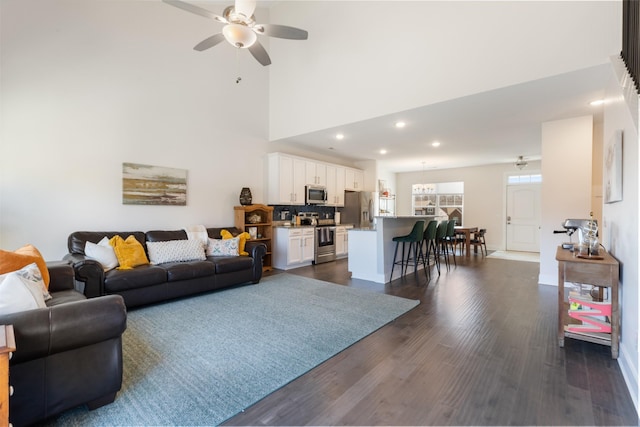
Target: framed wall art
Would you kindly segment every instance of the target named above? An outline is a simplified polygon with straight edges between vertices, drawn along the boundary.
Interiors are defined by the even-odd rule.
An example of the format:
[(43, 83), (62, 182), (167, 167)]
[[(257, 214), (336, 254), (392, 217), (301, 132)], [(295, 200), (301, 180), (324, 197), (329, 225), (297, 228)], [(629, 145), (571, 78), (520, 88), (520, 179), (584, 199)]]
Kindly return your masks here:
[(616, 130), (608, 142), (604, 154), (605, 158), (604, 171), (604, 203), (610, 203), (617, 202), (622, 200), (622, 172), (623, 150), (623, 135), (622, 130)]
[(187, 170), (157, 166), (146, 165), (133, 163), (123, 163), (122, 170), (123, 177), (122, 182), (123, 187), (122, 194), (123, 205), (161, 205), (186, 206), (187, 182)]

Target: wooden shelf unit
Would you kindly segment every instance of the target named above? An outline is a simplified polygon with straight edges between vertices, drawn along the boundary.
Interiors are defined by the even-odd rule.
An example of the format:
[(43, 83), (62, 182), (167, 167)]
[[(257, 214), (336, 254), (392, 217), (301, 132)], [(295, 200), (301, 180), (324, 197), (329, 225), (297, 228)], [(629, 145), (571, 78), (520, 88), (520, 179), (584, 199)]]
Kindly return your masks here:
[[(576, 257), (574, 253), (559, 246), (556, 255), (558, 263), (558, 345), (563, 348), (565, 337), (611, 346), (612, 359), (617, 359), (619, 352), (620, 317), (618, 296), (619, 264), (608, 252), (601, 253), (604, 259), (587, 259)], [(565, 282), (571, 282), (609, 288), (611, 297), (611, 334), (569, 331), (566, 330), (566, 326), (573, 321), (568, 314), (568, 305), (565, 301)]]
[[(249, 231), (249, 227), (256, 227), (258, 237), (250, 239), (253, 241), (259, 241), (265, 243), (267, 247), (267, 252), (263, 259), (263, 271), (268, 271), (272, 270), (272, 243), (273, 231), (272, 227), (273, 207), (260, 204), (252, 204), (254, 205), (236, 206), (234, 208), (235, 227), (242, 231)], [(259, 216), (259, 221), (254, 221), (252, 217)]]

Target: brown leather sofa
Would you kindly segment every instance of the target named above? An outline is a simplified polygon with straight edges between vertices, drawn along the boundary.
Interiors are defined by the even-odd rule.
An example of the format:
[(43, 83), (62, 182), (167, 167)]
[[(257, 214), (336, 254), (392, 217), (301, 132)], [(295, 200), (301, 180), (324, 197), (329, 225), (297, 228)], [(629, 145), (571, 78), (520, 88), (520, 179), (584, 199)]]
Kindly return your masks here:
[[(103, 295), (115, 294), (122, 295), (128, 308), (218, 289), (248, 283), (258, 284), (262, 276), (262, 260), (267, 250), (265, 244), (257, 241), (247, 241), (245, 249), (250, 256), (209, 256), (205, 261), (190, 261), (138, 266), (130, 270), (112, 270), (104, 272), (102, 266), (96, 261), (86, 257), (84, 251), (86, 242), (98, 243), (106, 235), (109, 239), (118, 234), (124, 238), (133, 235), (147, 251), (146, 242), (154, 242), (174, 240), (183, 240), (188, 238), (184, 230), (173, 231), (91, 232), (73, 232), (68, 239), (68, 253), (63, 259), (70, 261), (74, 267), (76, 280), (84, 284), (84, 294), (90, 298)], [(220, 233), (224, 228), (236, 236), (241, 231), (234, 227), (207, 228), (208, 237), (220, 240)]]
[(49, 291), (52, 296), (46, 307), (0, 316), (0, 324), (13, 324), (16, 346), (16, 350), (10, 361), (10, 384), (15, 390), (9, 401), (9, 418), (14, 427), (32, 424), (85, 403), (91, 410), (112, 402), (122, 385), (122, 335), (126, 328), (126, 309), (122, 297), (116, 295), (90, 299), (74, 289), (74, 270), (68, 262), (48, 262), (50, 277)]

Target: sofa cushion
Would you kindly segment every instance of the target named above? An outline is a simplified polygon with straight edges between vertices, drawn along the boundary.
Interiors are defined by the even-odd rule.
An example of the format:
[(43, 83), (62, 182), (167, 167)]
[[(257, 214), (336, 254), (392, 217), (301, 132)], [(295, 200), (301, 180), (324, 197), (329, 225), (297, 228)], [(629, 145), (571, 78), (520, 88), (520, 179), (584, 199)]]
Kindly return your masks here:
[(183, 230), (153, 230), (146, 232), (146, 238), (147, 242), (155, 242), (175, 240), (187, 240), (188, 238), (187, 233)]
[(67, 244), (68, 246), (69, 253), (76, 254), (86, 255), (84, 251), (86, 243), (87, 241), (98, 244), (105, 236), (109, 239), (117, 235), (124, 236), (128, 236), (133, 235), (137, 241), (144, 245), (146, 241), (144, 232), (137, 231), (127, 232), (113, 232), (115, 231), (101, 232), (79, 231), (69, 235)]
[(248, 254), (245, 250), (246, 241), (250, 239), (250, 234), (246, 232), (243, 232), (235, 236), (230, 232), (225, 229), (220, 231), (223, 239), (230, 239), (236, 237), (239, 239), (238, 246), (238, 254), (242, 256), (248, 256)]
[(110, 239), (109, 241), (114, 250), (119, 263), (118, 270), (128, 270), (138, 266), (149, 264), (149, 262), (142, 244), (136, 240), (135, 236), (130, 235), (125, 239), (118, 235)]
[(251, 269), (253, 265), (253, 259), (250, 257), (228, 256), (209, 256), (207, 259), (213, 262), (215, 266), (215, 270), (216, 274), (230, 273), (244, 270)]
[(147, 248), (151, 264), (159, 264), (171, 262), (181, 262), (206, 259), (205, 252), (202, 242), (195, 240), (170, 240), (172, 241), (152, 242), (147, 242)]
[(148, 265), (142, 265), (129, 270), (112, 270), (105, 273), (104, 286), (106, 293), (111, 293), (150, 286), (167, 282), (167, 273), (165, 269), (158, 266)]
[(166, 263), (159, 266), (166, 270), (168, 281), (171, 282), (182, 280), (187, 280), (200, 277), (213, 276), (215, 273), (215, 265), (209, 261), (191, 261), (187, 262)]
[(238, 248), (239, 242), (239, 238), (235, 237), (230, 239), (209, 239), (209, 243), (206, 250), (206, 254), (210, 256), (238, 256), (239, 254)]
[(35, 262), (40, 270), (45, 286), (48, 287), (50, 280), (49, 273), (44, 259), (36, 247), (30, 244), (28, 244), (20, 248), (13, 252), (0, 250), (0, 274), (16, 271), (30, 264)]
[[(0, 315), (4, 315), (29, 310), (46, 307), (43, 294), (44, 286), (37, 265), (33, 263), (19, 270), (0, 275)], [(33, 280), (34, 272), (36, 272), (38, 281)]]
[(107, 271), (117, 267), (119, 264), (114, 249), (109, 243), (109, 239), (105, 236), (100, 242), (96, 243), (88, 241), (85, 244), (85, 255), (89, 258), (97, 261), (102, 265), (104, 270)]
[(52, 298), (46, 302), (47, 307), (50, 307), (58, 305), (65, 304), (70, 302), (81, 301), (87, 299), (83, 294), (77, 291), (73, 290), (63, 290), (65, 291), (54, 292), (51, 294)]
[(236, 227), (224, 227), (222, 228), (207, 228), (207, 231), (209, 238), (217, 239), (221, 239), (222, 237), (222, 230), (226, 230), (232, 234), (233, 236), (237, 236), (239, 234), (243, 231)]

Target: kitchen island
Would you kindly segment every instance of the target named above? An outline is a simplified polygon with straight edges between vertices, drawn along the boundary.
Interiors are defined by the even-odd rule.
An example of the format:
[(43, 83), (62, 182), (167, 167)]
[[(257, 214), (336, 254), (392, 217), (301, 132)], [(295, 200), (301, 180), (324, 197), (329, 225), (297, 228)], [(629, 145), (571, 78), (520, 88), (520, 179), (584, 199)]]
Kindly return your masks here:
[[(376, 216), (376, 228), (354, 228), (348, 231), (348, 269), (352, 274), (352, 278), (367, 280), (383, 284), (389, 282), (393, 263), (395, 244), (392, 239), (395, 237), (409, 234), (417, 220), (424, 220), (426, 226), (429, 221), (442, 219), (441, 217), (425, 215), (427, 216)], [(413, 274), (413, 268), (407, 269), (407, 274)], [(394, 271), (394, 277), (398, 277)]]

